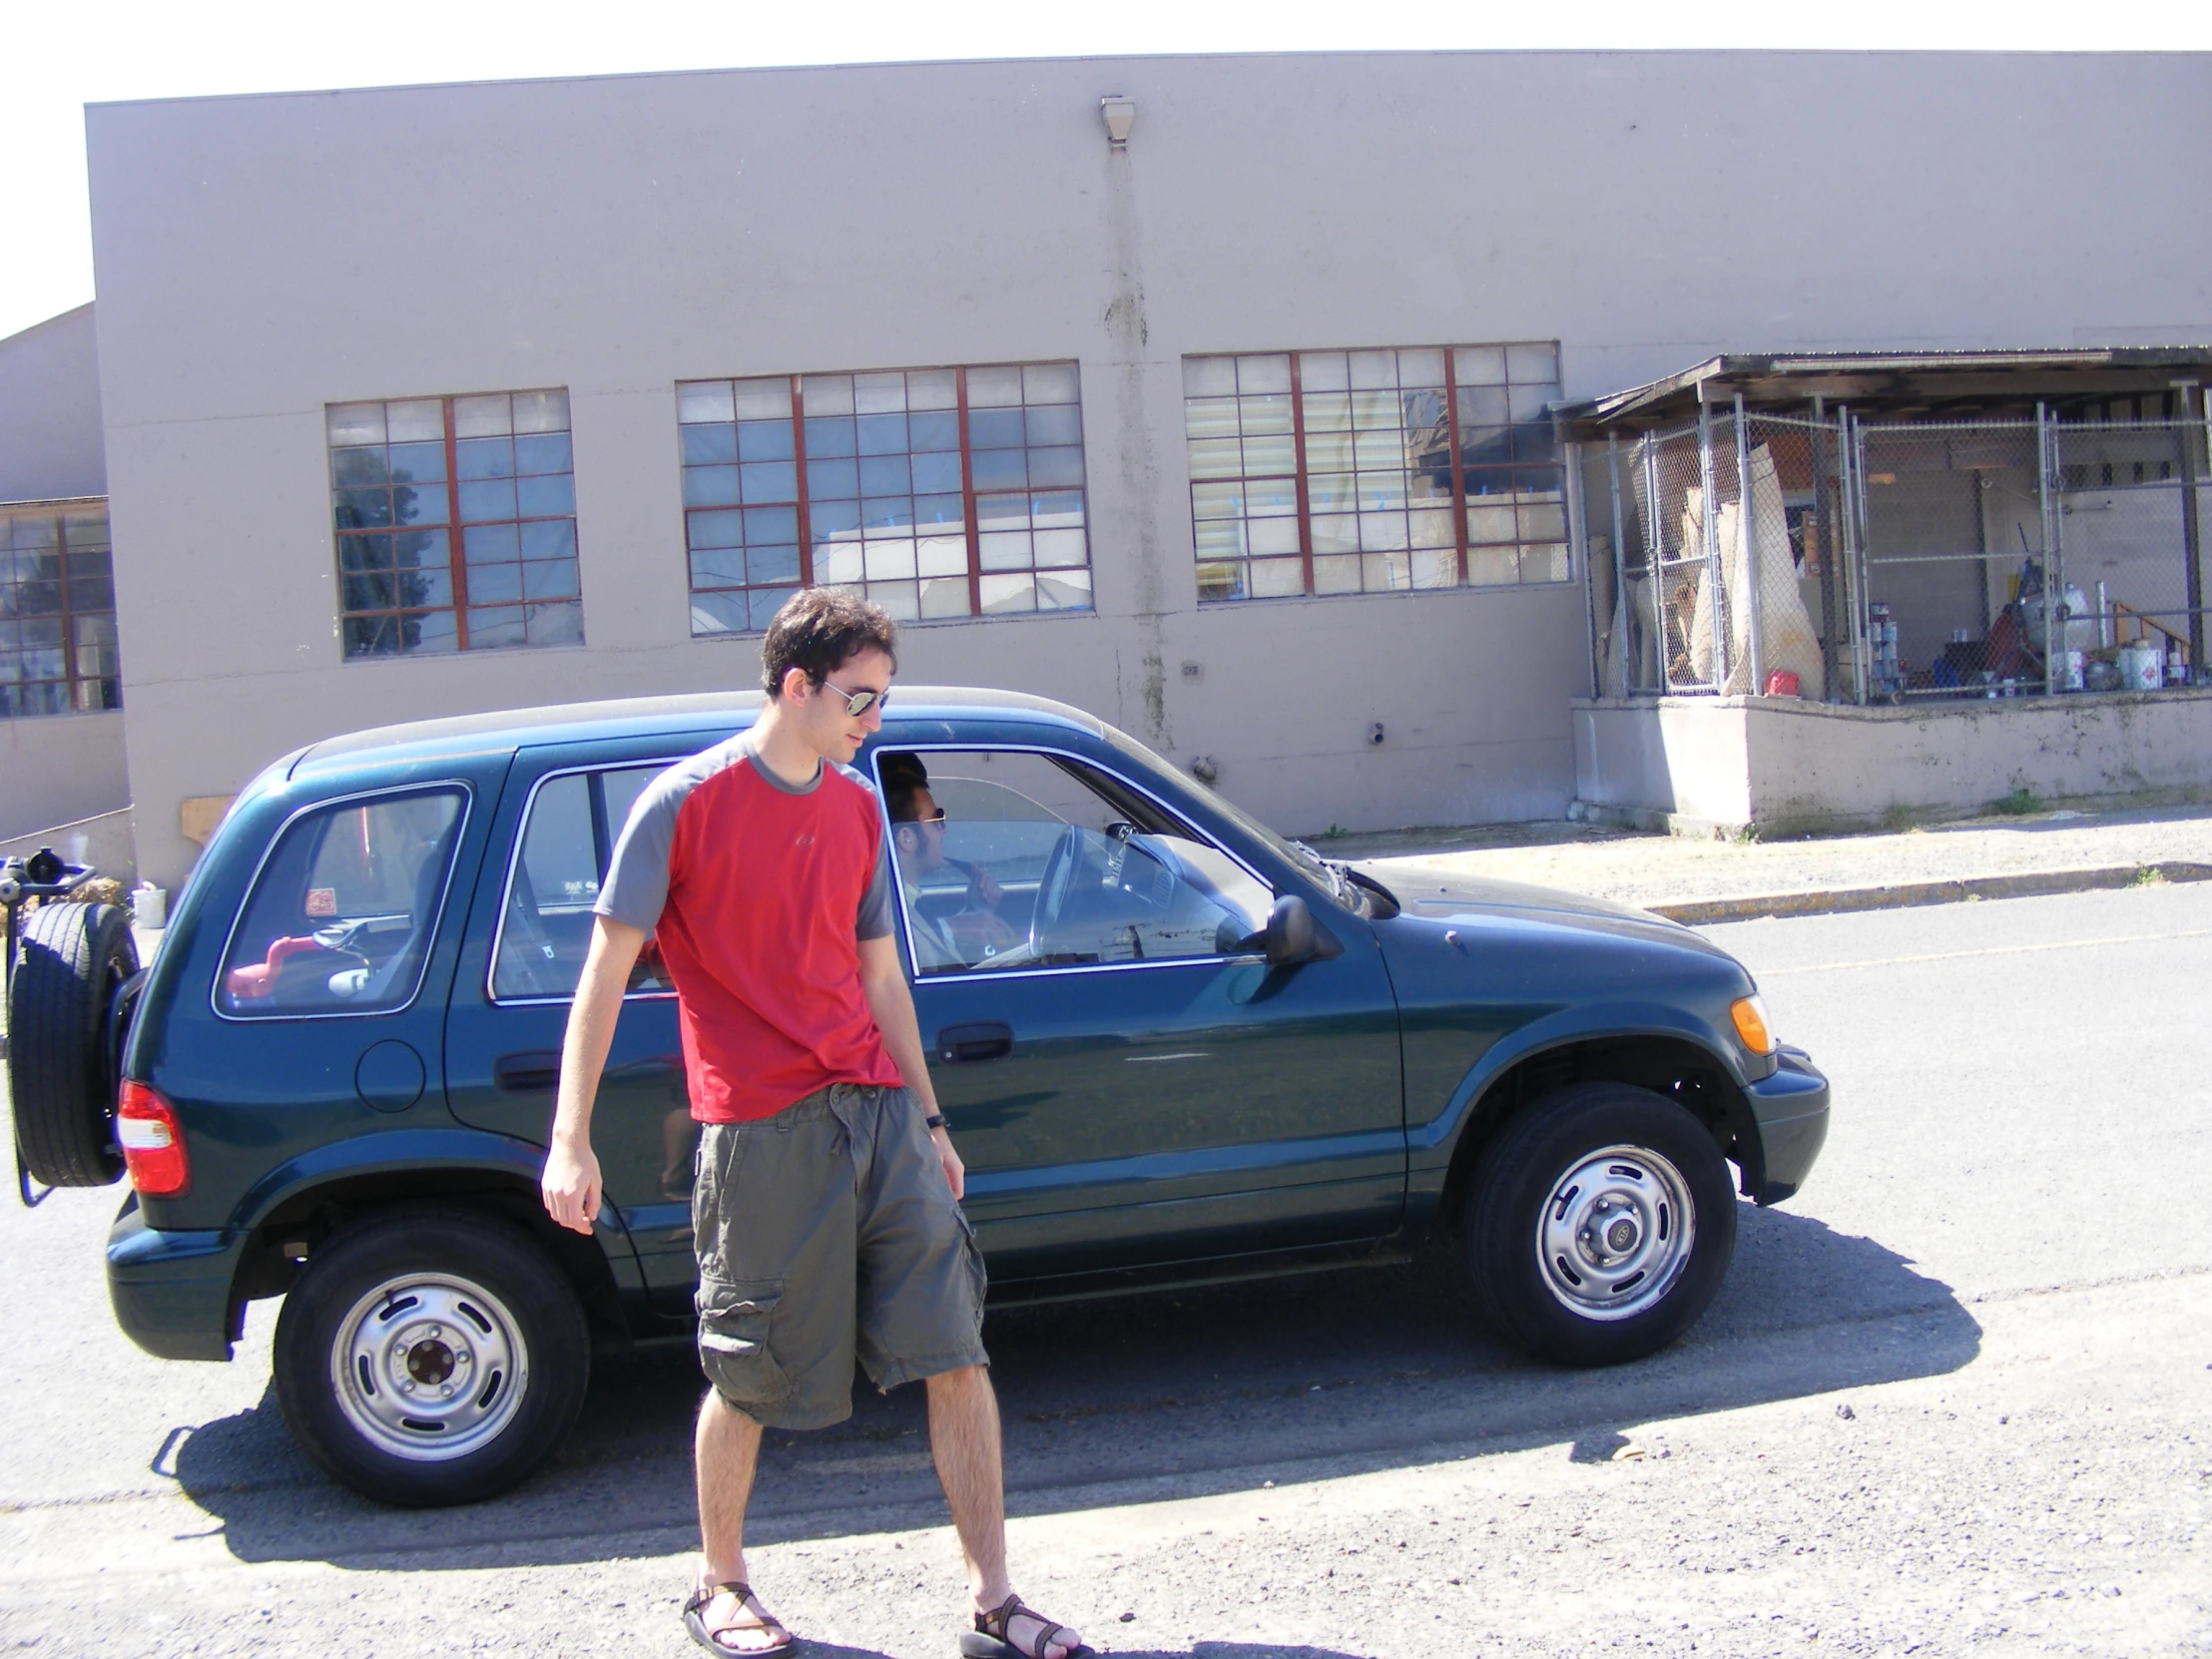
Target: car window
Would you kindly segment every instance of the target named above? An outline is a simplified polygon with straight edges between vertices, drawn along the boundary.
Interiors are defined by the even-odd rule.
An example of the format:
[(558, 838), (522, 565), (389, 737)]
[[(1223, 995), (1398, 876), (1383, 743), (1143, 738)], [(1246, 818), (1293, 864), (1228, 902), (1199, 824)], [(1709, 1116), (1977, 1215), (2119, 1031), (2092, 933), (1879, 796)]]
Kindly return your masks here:
[[(661, 763), (596, 772), (564, 774), (546, 779), (534, 793), (509, 874), (491, 977), (492, 996), (497, 999), (573, 996), (593, 929), (594, 906), (619, 832), (639, 795), (666, 767)], [(629, 992), (664, 992), (671, 989), (654, 940), (650, 936), (629, 978)]]
[(1071, 759), (1022, 751), (880, 752), (874, 760), (891, 821), (892, 847), (909, 943), (917, 975), (1229, 955), (1257, 949), (1275, 895), (1233, 859), (1125, 786)]
[(458, 838), (466, 792), (449, 787), (338, 804), (302, 815), (287, 825), (256, 880), (235, 932), (217, 989), (217, 1007), (226, 1014), (248, 1018), (335, 1012), (364, 1013), (396, 1009), (412, 999), (428, 955)]

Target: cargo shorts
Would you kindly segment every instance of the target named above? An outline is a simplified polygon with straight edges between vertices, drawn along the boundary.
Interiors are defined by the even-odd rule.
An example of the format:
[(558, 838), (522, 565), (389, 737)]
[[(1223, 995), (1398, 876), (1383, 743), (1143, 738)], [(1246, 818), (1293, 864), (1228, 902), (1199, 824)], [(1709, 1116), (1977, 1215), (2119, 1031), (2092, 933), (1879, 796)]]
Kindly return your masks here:
[(916, 1098), (907, 1089), (832, 1084), (767, 1119), (703, 1127), (692, 1203), (700, 1279), (696, 1300), (699, 1354), (709, 1382), (729, 1404), (765, 1426), (798, 1429), (826, 1427), (850, 1416), (855, 1358), (879, 1389), (988, 1362), (980, 1337), (986, 1271), (970, 1225), (952, 1197)]

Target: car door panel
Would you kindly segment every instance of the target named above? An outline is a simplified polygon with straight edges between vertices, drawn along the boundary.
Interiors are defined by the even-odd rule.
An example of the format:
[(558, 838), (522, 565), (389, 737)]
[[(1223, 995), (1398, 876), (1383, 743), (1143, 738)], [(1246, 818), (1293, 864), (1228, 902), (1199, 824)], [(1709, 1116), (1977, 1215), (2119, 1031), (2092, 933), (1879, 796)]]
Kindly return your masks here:
[[(446, 1044), (447, 1092), (456, 1118), (543, 1146), (549, 1136), (562, 1043), (597, 888), (630, 800), (674, 755), (664, 740), (650, 746), (549, 747), (521, 751), (500, 810), (499, 859), (487, 860), (461, 975), (455, 985)], [(696, 1277), (689, 1205), (697, 1127), (691, 1119), (674, 994), (652, 977), (650, 952), (621, 1011), (595, 1104), (592, 1139), (601, 1167), (607, 1220), (627, 1232), (647, 1299), (656, 1313), (686, 1314)], [(524, 856), (507, 854), (523, 833), (534, 837)], [(707, 733), (695, 745), (704, 749), (718, 734)]]
[[(940, 962), (916, 977), (913, 992), (936, 1091), (968, 1170), (967, 1208), (998, 1278), (1012, 1279), (1379, 1238), (1395, 1229), (1401, 1212), (1405, 1161), (1396, 1011), (1378, 948), (1364, 922), (1332, 916), (1344, 950), (1333, 957), (1272, 969), (1255, 947), (1148, 961), (1145, 947), (1206, 948), (1207, 925), (1122, 929), (1111, 912), (1115, 881), (1079, 873), (1091, 901), (1040, 891), (1065, 880), (1047, 848), (1061, 837), (1013, 823), (962, 827), (956, 816), (945, 831), (947, 867), (995, 869), (1000, 911), (1072, 918), (1052, 939), (1032, 928), (1024, 944), (961, 972)], [(1067, 817), (1082, 808), (1005, 760), (983, 765), (978, 751), (918, 752), (952, 812), (1023, 811), (993, 804), (1025, 800)], [(1126, 889), (1155, 887), (1159, 873), (1133, 874), (1154, 838), (1118, 825), (1128, 859), (1112, 871)], [(909, 907), (946, 900), (910, 869), (900, 883)], [(1137, 959), (1098, 961), (1118, 946)]]

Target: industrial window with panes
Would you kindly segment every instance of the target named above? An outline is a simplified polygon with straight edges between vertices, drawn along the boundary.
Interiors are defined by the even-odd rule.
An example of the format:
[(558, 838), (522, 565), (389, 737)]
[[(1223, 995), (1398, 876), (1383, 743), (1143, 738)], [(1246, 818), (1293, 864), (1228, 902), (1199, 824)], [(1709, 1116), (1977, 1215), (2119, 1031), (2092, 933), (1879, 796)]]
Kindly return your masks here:
[(677, 389), (694, 635), (761, 631), (801, 585), (837, 586), (860, 592), (903, 621), (1091, 609), (1078, 372), (1073, 361), (679, 382)]
[(568, 393), (563, 388), (330, 405), (327, 411), (343, 647), (346, 658), (583, 643)]
[(1548, 406), (1560, 398), (1558, 347), (1548, 342), (1184, 357), (1187, 444), (1199, 593), (1202, 601), (1563, 582), (1569, 580), (1563, 482)]
[(110, 531), (104, 499), (0, 505), (0, 718), (110, 710), (121, 706)]

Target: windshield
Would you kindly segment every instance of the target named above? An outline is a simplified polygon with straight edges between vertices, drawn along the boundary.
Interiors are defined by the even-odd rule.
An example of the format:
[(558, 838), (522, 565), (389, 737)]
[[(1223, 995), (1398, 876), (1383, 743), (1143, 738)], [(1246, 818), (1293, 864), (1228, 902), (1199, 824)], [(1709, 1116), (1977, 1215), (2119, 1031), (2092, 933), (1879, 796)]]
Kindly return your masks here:
[[(1197, 791), (1224, 818), (1327, 887), (1335, 901), (1348, 910), (1364, 916), (1379, 917), (1396, 913), (1400, 906), (1384, 885), (1339, 861), (1328, 860), (1305, 842), (1285, 837), (1198, 779), (1176, 771), (1175, 777), (1183, 788)], [(1154, 768), (1171, 771), (1155, 754), (1116, 730), (1106, 726), (1106, 736), (1121, 752)]]

